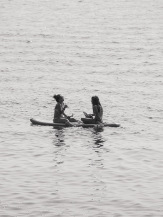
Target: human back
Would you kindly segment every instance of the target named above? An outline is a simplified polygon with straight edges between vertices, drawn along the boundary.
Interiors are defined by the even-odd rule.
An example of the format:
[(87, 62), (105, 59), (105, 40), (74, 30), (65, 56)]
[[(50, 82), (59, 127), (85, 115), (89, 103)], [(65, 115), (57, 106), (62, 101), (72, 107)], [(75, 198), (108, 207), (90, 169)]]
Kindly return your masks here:
[(103, 109), (101, 105), (94, 105), (93, 108), (93, 112), (95, 116), (95, 121), (99, 122), (103, 122), (102, 118), (103, 120)]
[(103, 120), (103, 109), (99, 100), (98, 96), (94, 96), (91, 98), (93, 110), (93, 115), (95, 116), (94, 120), (95, 118), (95, 122), (101, 122), (102, 124)]

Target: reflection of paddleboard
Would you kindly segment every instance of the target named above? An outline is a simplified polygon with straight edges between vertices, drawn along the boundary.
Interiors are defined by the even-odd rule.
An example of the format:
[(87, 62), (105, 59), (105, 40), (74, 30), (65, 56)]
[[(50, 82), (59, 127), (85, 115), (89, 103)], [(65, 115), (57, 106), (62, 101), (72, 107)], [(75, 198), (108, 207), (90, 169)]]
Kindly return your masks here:
[(89, 124), (79, 123), (75, 122), (77, 123), (72, 123), (72, 126), (67, 126), (66, 124), (62, 123), (56, 123), (48, 122), (38, 121), (34, 119), (30, 119), (31, 123), (34, 125), (50, 126), (59, 127), (99, 127), (97, 126), (102, 127), (100, 126), (107, 127), (118, 127), (121, 125), (117, 124), (109, 124), (105, 123), (101, 124)]

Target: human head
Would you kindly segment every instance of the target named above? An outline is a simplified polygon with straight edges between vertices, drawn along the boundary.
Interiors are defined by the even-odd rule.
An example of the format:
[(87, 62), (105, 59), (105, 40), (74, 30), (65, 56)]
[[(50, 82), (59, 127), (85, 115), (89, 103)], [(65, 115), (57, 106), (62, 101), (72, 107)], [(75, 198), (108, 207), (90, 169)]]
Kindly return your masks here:
[(63, 102), (64, 101), (64, 97), (62, 95), (58, 94), (56, 95), (54, 95), (53, 98), (58, 102)]
[(93, 105), (101, 105), (99, 100), (98, 96), (92, 96), (91, 101)]

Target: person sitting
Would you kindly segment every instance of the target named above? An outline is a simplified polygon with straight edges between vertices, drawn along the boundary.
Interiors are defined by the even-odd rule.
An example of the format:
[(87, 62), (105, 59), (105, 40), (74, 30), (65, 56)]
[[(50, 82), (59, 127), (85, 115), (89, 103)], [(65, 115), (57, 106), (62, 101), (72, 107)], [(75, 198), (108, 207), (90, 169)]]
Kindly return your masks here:
[(56, 101), (57, 103), (54, 110), (54, 116), (53, 123), (64, 123), (69, 126), (71, 126), (73, 125), (69, 122), (68, 117), (64, 112), (67, 107), (68, 109), (68, 106), (64, 104), (64, 97), (62, 95), (58, 94), (59, 95), (54, 95), (53, 97)]
[(99, 100), (98, 96), (92, 96), (91, 100), (92, 104), (93, 114), (86, 114), (88, 113), (84, 112), (86, 118), (82, 118), (80, 119), (84, 122), (82, 123), (89, 124), (96, 124), (103, 123), (103, 119), (102, 121), (103, 115), (103, 109)]

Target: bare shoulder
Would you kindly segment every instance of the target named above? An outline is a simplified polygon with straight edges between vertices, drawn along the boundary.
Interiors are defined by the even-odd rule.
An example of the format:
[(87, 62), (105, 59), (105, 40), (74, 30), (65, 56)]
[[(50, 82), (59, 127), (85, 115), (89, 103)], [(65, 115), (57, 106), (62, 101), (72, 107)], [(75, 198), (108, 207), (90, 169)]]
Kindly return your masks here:
[(55, 109), (60, 109), (61, 107), (59, 103), (57, 103), (55, 107)]

